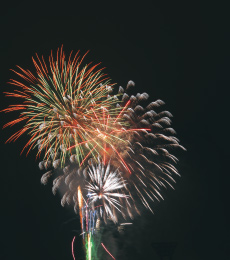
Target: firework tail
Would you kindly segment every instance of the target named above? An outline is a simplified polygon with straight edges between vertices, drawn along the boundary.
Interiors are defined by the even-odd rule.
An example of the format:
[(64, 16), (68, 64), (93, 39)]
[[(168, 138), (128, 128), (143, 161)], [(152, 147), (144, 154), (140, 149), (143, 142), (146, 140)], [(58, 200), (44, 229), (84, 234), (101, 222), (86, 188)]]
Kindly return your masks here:
[(72, 255), (74, 260), (75, 260), (74, 249), (74, 242), (76, 237), (74, 237), (72, 241)]
[(99, 250), (101, 246), (101, 234), (102, 236), (101, 230), (93, 234), (92, 233), (91, 231), (86, 234), (84, 240), (84, 247), (86, 255), (86, 260), (101, 260), (101, 250)]
[(102, 242), (101, 245), (104, 249), (111, 257), (112, 259), (116, 260), (114, 257), (105, 246)]
[[(97, 246), (95, 246), (95, 243), (92, 236), (94, 231), (95, 226), (96, 210), (92, 211), (92, 209), (88, 207), (88, 201), (87, 201), (84, 206), (84, 201), (82, 193), (81, 188), (82, 187), (78, 186), (78, 199), (79, 211), (81, 226), (82, 232), (83, 244), (87, 260), (97, 260)], [(73, 259), (75, 260), (74, 253), (74, 244), (75, 236), (72, 242), (72, 251)], [(96, 237), (99, 238), (99, 236)]]
[(79, 207), (80, 221), (81, 222), (82, 232), (84, 232), (83, 229), (83, 213), (82, 215), (83, 209), (83, 198), (80, 186), (78, 186), (78, 199)]

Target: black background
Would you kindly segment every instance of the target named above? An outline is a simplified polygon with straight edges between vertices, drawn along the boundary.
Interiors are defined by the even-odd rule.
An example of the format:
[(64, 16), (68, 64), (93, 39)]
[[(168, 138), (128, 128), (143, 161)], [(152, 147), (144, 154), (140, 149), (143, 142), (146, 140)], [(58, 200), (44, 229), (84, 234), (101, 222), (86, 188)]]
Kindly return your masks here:
[[(136, 91), (149, 93), (152, 100), (161, 99), (166, 102), (165, 108), (174, 114), (173, 125), (182, 144), (187, 148), (187, 152), (181, 154), (178, 167), (182, 177), (177, 179), (175, 190), (164, 191), (165, 200), (153, 207), (155, 214), (145, 212), (134, 220), (134, 225), (126, 230), (125, 235), (121, 239), (122, 245), (117, 247), (119, 259), (159, 259), (152, 246), (154, 242), (177, 242), (173, 260), (229, 259), (229, 221), (228, 209), (229, 171), (228, 167), (229, 155), (229, 97), (228, 93), (230, 77), (230, 44), (228, 10), (226, 6), (209, 2), (170, 2), (158, 1), (162, 3), (143, 6), (132, 6), (126, 7), (113, 4), (104, 12), (89, 11), (87, 2), (86, 7), (64, 3), (60, 6), (37, 3), (34, 7), (22, 2), (6, 7), (1, 16), (0, 66), (1, 110), (11, 103), (4, 96), (2, 92), (12, 87), (6, 84), (15, 75), (9, 71), (19, 65), (23, 68), (33, 69), (31, 57), (36, 53), (48, 57), (51, 49), (55, 52), (63, 43), (67, 55), (72, 50), (81, 50), (82, 54), (89, 50), (86, 61), (102, 62), (113, 81), (124, 87), (131, 78), (136, 84)], [(1, 130), (1, 208), (1, 242), (0, 259), (37, 260), (72, 259), (71, 252), (72, 231), (79, 221), (64, 223), (73, 216), (71, 209), (61, 207), (59, 197), (52, 195), (51, 186), (41, 186), (40, 181), (41, 173), (38, 169), (34, 151), (27, 156), (19, 154), (27, 139), (26, 135), (14, 144), (4, 144), (5, 140), (13, 133), (13, 129)], [(1, 126), (15, 117), (1, 113)], [(76, 258), (78, 249), (76, 244)]]

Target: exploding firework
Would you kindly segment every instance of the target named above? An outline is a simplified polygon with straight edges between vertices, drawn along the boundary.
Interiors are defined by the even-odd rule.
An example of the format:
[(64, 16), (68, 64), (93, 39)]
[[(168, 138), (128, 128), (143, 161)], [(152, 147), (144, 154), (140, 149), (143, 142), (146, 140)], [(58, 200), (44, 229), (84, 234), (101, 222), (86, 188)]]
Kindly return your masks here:
[(80, 59), (78, 53), (72, 58), (65, 60), (65, 55), (62, 49), (57, 52), (57, 59), (55, 62), (52, 53), (49, 59), (49, 66), (41, 59), (37, 55), (37, 61), (33, 59), (36, 70), (36, 75), (19, 67), (20, 72), (14, 71), (24, 81), (11, 80), (9, 83), (17, 87), (11, 92), (6, 92), (6, 96), (15, 97), (21, 100), (21, 104), (11, 105), (2, 111), (7, 112), (20, 111), (19, 118), (8, 123), (3, 127), (12, 126), (24, 121), (24, 127), (10, 137), (7, 142), (14, 141), (22, 135), (26, 133), (31, 136), (23, 150), (28, 148), (28, 152), (33, 148), (38, 147), (38, 156), (44, 150), (44, 160), (39, 165), (41, 169), (48, 168), (53, 164), (53, 167), (64, 166), (67, 158), (77, 161), (81, 166), (90, 154), (94, 155), (99, 153), (98, 149), (101, 147), (100, 140), (105, 140), (104, 135), (100, 131), (105, 125), (104, 111), (109, 109), (111, 114), (116, 113), (117, 108), (114, 108), (115, 112), (110, 107), (117, 101), (108, 96), (111, 89), (108, 77), (102, 73), (102, 69), (96, 70), (98, 64), (90, 67), (89, 65), (82, 67), (81, 64), (84, 57)]
[(172, 114), (168, 111), (160, 110), (164, 103), (162, 100), (157, 100), (148, 104), (147, 106), (143, 107), (150, 96), (146, 93), (129, 94), (135, 85), (133, 81), (129, 81), (125, 90), (121, 86), (119, 89), (119, 94), (122, 94), (122, 104), (126, 108), (122, 110), (122, 118), (126, 120), (128, 126), (124, 132), (128, 141), (128, 147), (117, 147), (119, 153), (123, 155), (123, 159), (126, 163), (126, 169), (128, 168), (130, 174), (123, 175), (129, 184), (127, 187), (131, 187), (133, 201), (135, 201), (137, 196), (146, 208), (152, 211), (148, 201), (163, 199), (163, 196), (161, 195), (162, 187), (166, 188), (168, 186), (173, 187), (172, 183), (175, 183), (174, 175), (180, 175), (174, 165), (178, 162), (178, 158), (171, 153), (177, 148), (185, 150), (185, 148), (179, 144), (179, 140), (174, 136), (176, 132), (171, 126), (171, 120)]
[[(41, 179), (42, 184), (47, 184), (48, 180), (53, 176), (53, 186), (52, 190), (55, 195), (62, 186), (62, 194), (61, 205), (74, 205), (75, 212), (80, 215), (82, 234), (86, 251), (87, 259), (91, 259), (94, 248), (92, 235), (99, 229), (102, 219), (106, 223), (108, 218), (115, 223), (119, 222), (119, 212), (124, 218), (128, 216), (132, 218), (134, 212), (140, 213), (136, 201), (140, 200), (145, 207), (152, 211), (150, 201), (163, 199), (162, 192), (162, 187), (173, 186), (175, 176), (179, 174), (175, 166), (178, 160), (172, 151), (176, 148), (185, 149), (180, 144), (171, 125), (171, 113), (160, 109), (165, 103), (161, 100), (157, 100), (146, 105), (149, 97), (147, 93), (134, 93), (133, 90), (135, 85), (133, 81), (129, 81), (126, 88), (119, 87), (118, 94), (109, 79), (97, 65), (81, 65), (85, 56), (80, 57), (78, 52), (73, 58), (71, 53), (67, 60), (62, 48), (57, 53), (56, 60), (51, 52), (48, 66), (42, 58), (33, 59), (36, 74), (18, 67), (19, 71), (13, 71), (20, 77), (20, 81), (12, 79), (9, 83), (16, 88), (11, 92), (6, 92), (6, 96), (18, 98), (21, 102), (4, 109), (5, 113), (18, 111), (20, 113), (17, 119), (5, 124), (4, 128), (24, 122), (24, 126), (10, 137), (7, 142), (15, 141), (24, 133), (31, 137), (22, 150), (28, 149), (27, 154), (31, 149), (38, 148), (37, 158), (43, 156), (38, 166), (42, 170), (46, 170)], [(100, 243), (104, 250), (113, 257), (104, 245)]]
[(106, 166), (98, 160), (98, 164), (95, 166), (93, 163), (88, 169), (88, 173), (90, 180), (86, 186), (87, 191), (88, 189), (89, 204), (93, 209), (98, 203), (101, 204), (100, 211), (101, 217), (103, 213), (102, 208), (104, 209), (104, 219), (105, 223), (108, 217), (112, 219), (115, 223), (118, 221), (116, 211), (122, 212), (122, 206), (121, 201), (125, 199), (127, 204), (126, 185), (121, 173), (117, 169), (113, 172), (110, 167), (110, 163)]

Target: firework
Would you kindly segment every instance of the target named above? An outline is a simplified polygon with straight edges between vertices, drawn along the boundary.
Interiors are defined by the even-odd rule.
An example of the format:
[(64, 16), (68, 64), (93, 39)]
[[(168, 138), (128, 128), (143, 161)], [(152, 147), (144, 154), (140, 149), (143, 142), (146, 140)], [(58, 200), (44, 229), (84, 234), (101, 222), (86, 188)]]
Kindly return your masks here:
[[(23, 134), (31, 136), (22, 151), (28, 149), (27, 153), (38, 147), (37, 157), (41, 158), (39, 164), (40, 170), (46, 170), (41, 179), (42, 184), (47, 184), (49, 178), (53, 178), (52, 193), (56, 194), (58, 190), (62, 190), (61, 206), (74, 205), (75, 212), (80, 215), (82, 234), (88, 260), (92, 259), (91, 256), (94, 249), (93, 242), (93, 236), (100, 228), (102, 219), (106, 224), (108, 218), (115, 223), (119, 223), (119, 213), (126, 219), (128, 215), (132, 219), (135, 212), (141, 213), (136, 201), (140, 200), (145, 207), (152, 211), (150, 201), (163, 199), (162, 188), (173, 187), (175, 176), (179, 174), (175, 166), (178, 160), (173, 153), (174, 148), (185, 149), (179, 142), (171, 125), (171, 113), (160, 108), (165, 104), (162, 100), (157, 100), (146, 105), (149, 97), (147, 93), (134, 93), (134, 81), (129, 81), (125, 89), (120, 86), (117, 94), (109, 78), (98, 68), (98, 64), (81, 65), (85, 56), (80, 57), (78, 52), (73, 58), (71, 53), (67, 59), (62, 48), (57, 51), (56, 59), (51, 52), (48, 64), (37, 56), (33, 61), (37, 73), (18, 67), (18, 71), (13, 71), (20, 77), (20, 81), (12, 79), (9, 83), (16, 88), (11, 92), (6, 92), (6, 96), (18, 98), (22, 103), (8, 106), (3, 112), (19, 112), (19, 116), (14, 120), (4, 125), (4, 128), (24, 122), (24, 127), (12, 135), (6, 142), (16, 141)], [(114, 259), (103, 243), (100, 243), (107, 253)], [(72, 245), (72, 252), (74, 257), (73, 249), (74, 239)], [(118, 227), (122, 230), (122, 224)], [(122, 223), (127, 225), (132, 223)]]
[[(149, 97), (148, 93), (142, 93), (132, 94), (135, 84), (133, 81), (129, 81), (125, 90), (121, 87), (119, 87), (119, 94), (121, 94), (121, 104), (123, 107), (119, 116), (126, 121), (127, 126), (122, 132), (119, 130), (121, 139), (124, 135), (129, 144), (125, 146), (115, 146), (119, 154), (122, 155), (122, 159), (125, 163), (123, 178), (128, 182), (127, 189), (131, 189), (129, 193), (134, 203), (134, 207), (138, 213), (138, 210), (135, 206), (135, 201), (139, 198), (145, 207), (152, 211), (151, 207), (149, 203), (151, 201), (163, 199), (162, 192), (162, 187), (166, 188), (169, 185), (172, 189), (175, 182), (174, 175), (179, 175), (179, 174), (175, 166), (178, 160), (172, 153), (176, 148), (185, 150), (185, 148), (179, 144), (179, 140), (174, 136), (176, 132), (171, 126), (171, 119), (172, 115), (169, 111), (160, 110), (164, 103), (161, 99), (150, 103), (146, 107), (146, 103)], [(116, 157), (112, 157), (111, 164), (116, 164)]]
[(19, 72), (14, 71), (17, 75), (21, 77), (22, 82), (13, 79), (9, 83), (17, 87), (11, 92), (6, 92), (6, 96), (15, 97), (21, 100), (21, 104), (11, 105), (2, 111), (7, 112), (20, 111), (19, 118), (8, 123), (3, 127), (12, 126), (20, 122), (24, 121), (24, 127), (11, 136), (6, 142), (14, 141), (22, 135), (26, 133), (31, 136), (23, 150), (28, 148), (28, 152), (37, 146), (39, 157), (44, 150), (44, 160), (39, 165), (41, 169), (48, 168), (52, 165), (56, 168), (60, 165), (64, 167), (67, 157), (77, 161), (79, 165), (83, 164), (88, 155), (93, 154), (98, 154), (98, 148), (101, 147), (99, 140), (103, 138), (103, 134), (100, 135), (101, 124), (105, 125), (103, 115), (105, 110), (109, 109), (115, 100), (108, 97), (111, 88), (108, 77), (102, 73), (102, 69), (96, 70), (98, 64), (91, 66), (87, 65), (83, 67), (81, 65), (83, 59), (77, 53), (73, 58), (65, 59), (65, 55), (62, 49), (57, 52), (57, 59), (55, 62), (51, 51), (49, 66), (44, 62), (44, 58), (40, 59), (37, 55), (37, 61), (33, 59), (36, 70), (36, 74), (18, 67)]
[[(17, 87), (13, 92), (6, 92), (7, 96), (15, 97), (22, 100), (21, 104), (11, 105), (3, 111), (7, 112), (20, 111), (19, 118), (8, 123), (4, 127), (11, 126), (24, 121), (25, 126), (10, 137), (7, 141), (14, 141), (27, 132), (31, 137), (23, 150), (28, 147), (28, 153), (33, 147), (38, 147), (38, 155), (44, 154), (43, 159), (39, 164), (40, 170), (49, 169), (52, 165), (55, 170), (59, 167), (63, 168), (64, 175), (56, 177), (53, 183), (54, 195), (63, 183), (69, 187), (62, 200), (62, 206), (66, 203), (70, 204), (72, 200), (78, 201), (74, 198), (79, 177), (82, 173), (86, 178), (89, 159), (100, 157), (104, 164), (110, 162), (116, 168), (122, 168), (123, 177), (129, 185), (127, 185), (128, 194), (134, 203), (138, 196), (144, 205), (151, 210), (149, 200), (158, 200), (162, 197), (161, 193), (162, 187), (171, 186), (175, 181), (173, 175), (179, 175), (174, 165), (178, 160), (170, 151), (175, 148), (183, 148), (176, 137), (174, 137), (175, 131), (170, 127), (172, 114), (167, 111), (158, 111), (164, 102), (160, 100), (154, 101), (145, 107), (141, 106), (150, 96), (146, 93), (131, 94), (132, 90), (135, 85), (133, 81), (129, 81), (125, 90), (120, 86), (117, 94), (113, 94), (112, 84), (109, 84), (109, 79), (100, 70), (96, 70), (98, 65), (90, 66), (82, 66), (83, 59), (77, 54), (72, 58), (66, 59), (62, 48), (57, 53), (56, 61), (51, 53), (49, 60), (49, 66), (37, 56), (37, 61), (33, 59), (36, 70), (36, 75), (19, 67), (21, 72), (16, 72), (26, 83), (11, 79), (10, 83)], [(41, 179), (42, 183), (46, 184), (48, 180), (54, 173), (49, 170)], [(132, 217), (132, 213), (128, 209), (128, 215)]]
[[(91, 167), (88, 168), (88, 173), (90, 180), (86, 186), (87, 191), (88, 189), (89, 204), (93, 209), (97, 203), (101, 204), (102, 208), (104, 208), (104, 218), (105, 222), (108, 217), (112, 219), (115, 223), (118, 221), (116, 211), (122, 212), (121, 211), (122, 206), (121, 201), (125, 199), (127, 202), (127, 196), (125, 191), (126, 185), (121, 173), (116, 169), (115, 171), (111, 170), (110, 163), (106, 166), (98, 160), (98, 165), (91, 163)], [(103, 212), (101, 209), (100, 211), (101, 217)]]

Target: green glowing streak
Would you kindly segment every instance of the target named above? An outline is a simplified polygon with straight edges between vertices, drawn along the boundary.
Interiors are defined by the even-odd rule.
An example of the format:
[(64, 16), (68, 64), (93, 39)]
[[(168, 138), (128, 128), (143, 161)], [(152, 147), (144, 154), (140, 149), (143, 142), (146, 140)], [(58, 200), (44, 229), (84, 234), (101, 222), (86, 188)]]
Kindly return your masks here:
[(90, 234), (89, 233), (85, 240), (86, 254), (86, 259), (88, 260), (92, 260), (92, 239)]
[(91, 260), (91, 250), (92, 242), (91, 244), (90, 233), (88, 236), (88, 260)]
[(101, 240), (101, 234), (99, 231), (97, 234), (91, 235), (93, 234), (88, 234), (85, 238), (85, 244), (86, 260), (101, 260), (100, 244)]

